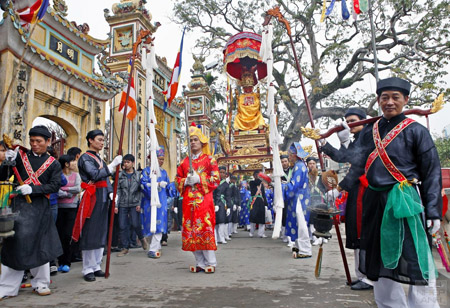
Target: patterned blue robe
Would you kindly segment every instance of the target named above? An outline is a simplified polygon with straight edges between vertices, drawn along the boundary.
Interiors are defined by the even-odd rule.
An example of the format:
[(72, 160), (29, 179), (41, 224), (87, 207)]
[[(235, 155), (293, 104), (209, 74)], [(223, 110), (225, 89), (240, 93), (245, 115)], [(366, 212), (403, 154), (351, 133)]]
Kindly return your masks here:
[[(159, 187), (158, 190), (159, 199), (161, 204), (157, 209), (157, 217), (156, 221), (157, 225), (155, 234), (160, 233), (167, 233), (167, 210), (168, 206), (167, 199), (169, 192), (169, 185), (170, 181), (168, 177), (167, 172), (161, 168), (161, 175), (157, 178), (157, 182), (165, 181), (168, 185), (164, 188)], [(143, 212), (142, 217), (143, 233), (144, 237), (153, 235), (150, 231), (151, 211), (151, 207), (150, 203), (151, 197), (151, 188), (146, 185), (147, 183), (151, 183), (150, 174), (150, 167), (147, 167), (142, 171), (141, 182), (143, 194), (143, 198), (141, 203), (141, 207)]]
[(285, 202), (287, 201), (286, 233), (291, 239), (291, 241), (295, 241), (298, 237), (298, 230), (296, 209), (297, 207), (297, 200), (300, 200), (305, 218), (306, 221), (309, 225), (309, 216), (310, 212), (306, 209), (309, 204), (310, 195), (308, 185), (308, 172), (306, 164), (302, 160), (298, 160), (295, 164), (290, 182), (286, 184), (283, 184), (283, 190)]
[(271, 188), (267, 188), (265, 192), (266, 193), (266, 197), (268, 205), (268, 208), (271, 212), (272, 218), (272, 222), (274, 222), (274, 211), (273, 207), (274, 197), (273, 189)]
[(250, 225), (249, 216), (249, 201), (251, 198), (250, 192), (247, 188), (243, 187), (242, 186), (240, 190), (241, 200), (241, 210), (239, 214), (240, 222), (239, 220), (239, 225), (244, 226)]

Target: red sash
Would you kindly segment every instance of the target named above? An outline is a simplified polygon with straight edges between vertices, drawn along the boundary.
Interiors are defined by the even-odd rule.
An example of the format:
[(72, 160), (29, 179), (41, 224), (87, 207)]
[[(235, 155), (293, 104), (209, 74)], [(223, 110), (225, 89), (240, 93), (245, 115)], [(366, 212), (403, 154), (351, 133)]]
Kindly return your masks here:
[[(374, 161), (379, 156), (383, 163), (397, 181), (397, 177), (402, 177), (398, 174), (399, 172), (389, 159), (386, 153), (385, 149), (404, 129), (415, 121), (409, 118), (405, 118), (404, 120), (397, 125), (381, 140), (379, 133), (378, 124), (380, 120), (375, 123), (373, 127), (373, 137), (376, 148), (372, 152), (369, 156), (366, 163), (365, 168), (365, 174), (366, 174)], [(385, 164), (388, 163), (388, 165)]]
[[(36, 172), (34, 172), (30, 162), (27, 155), (20, 149), (19, 154), (22, 160), (24, 167), (25, 170), (28, 176), (28, 177), (24, 182), (24, 184), (29, 184), (33, 183), (34, 186), (40, 186), (41, 184), (38, 178), (42, 175), (55, 160), (55, 158), (51, 156), (44, 162)], [(47, 194), (46, 197), (49, 198), (49, 194)]]
[(75, 223), (73, 227), (72, 235), (72, 239), (76, 242), (78, 241), (86, 219), (91, 217), (91, 215), (96, 203), (96, 188), (102, 188), (107, 187), (107, 181), (100, 181), (95, 183), (90, 184), (83, 182), (81, 184), (81, 188), (85, 190), (81, 201), (79, 206)]
[(365, 174), (360, 177), (360, 185), (358, 190), (357, 203), (357, 229), (358, 237), (360, 239), (362, 215), (362, 200), (365, 190), (369, 185), (366, 176), (369, 169), (375, 160), (375, 159), (379, 157), (386, 168), (395, 179), (400, 182), (406, 180), (402, 173), (397, 169), (390, 159), (385, 149), (403, 130), (415, 121), (409, 118), (406, 118), (392, 129), (382, 141), (379, 132), (378, 124), (380, 120), (375, 123), (373, 127), (373, 139), (375, 144), (375, 148), (369, 156), (366, 162), (365, 169)]

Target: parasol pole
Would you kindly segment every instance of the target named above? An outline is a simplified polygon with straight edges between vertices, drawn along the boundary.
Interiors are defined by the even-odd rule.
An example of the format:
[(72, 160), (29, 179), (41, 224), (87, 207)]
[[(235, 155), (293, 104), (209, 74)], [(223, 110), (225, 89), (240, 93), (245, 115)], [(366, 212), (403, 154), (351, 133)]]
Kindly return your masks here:
[[(129, 97), (130, 96), (131, 80), (134, 70), (134, 65), (137, 52), (138, 46), (142, 43), (143, 39), (147, 39), (146, 43), (151, 43), (150, 30), (141, 30), (136, 41), (133, 45), (133, 48), (131, 58), (131, 65), (127, 89), (124, 109), (119, 142), (118, 151), (118, 155), (122, 155), (122, 149), (126, 119)], [(111, 208), (111, 212), (108, 235), (107, 253), (107, 257), (105, 271), (105, 278), (107, 279), (109, 276), (109, 272), (111, 253), (112, 235), (114, 220), (115, 199), (116, 199), (120, 166), (119, 164), (116, 169), (115, 176), (113, 191), (113, 196)]]
[[(272, 17), (276, 17), (278, 21), (284, 24), (286, 28), (290, 41), (291, 46), (295, 60), (298, 73), (301, 84), (302, 90), (304, 97), (310, 122), (313, 129), (315, 128), (314, 121), (305, 86), (301, 70), (296, 52), (294, 43), (292, 38), (290, 24), (284, 17), (281, 12), (279, 7), (277, 6), (266, 12), (266, 17), (263, 26), (267, 25)], [(347, 261), (338, 223), (337, 219), (333, 219), (334, 224), (336, 231), (337, 236), (346, 276), (348, 285), (352, 284), (351, 283), (351, 279)], [(318, 140), (315, 140), (315, 143), (321, 167), (322, 171), (325, 171), (322, 154), (319, 150), (319, 144)]]

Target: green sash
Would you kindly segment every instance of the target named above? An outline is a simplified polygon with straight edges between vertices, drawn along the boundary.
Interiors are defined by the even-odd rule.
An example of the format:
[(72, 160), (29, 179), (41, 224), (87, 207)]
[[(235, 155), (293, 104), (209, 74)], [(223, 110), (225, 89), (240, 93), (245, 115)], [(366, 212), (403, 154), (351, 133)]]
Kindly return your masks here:
[(389, 269), (395, 269), (398, 265), (399, 258), (401, 257), (405, 232), (404, 221), (406, 218), (412, 237), (414, 246), (417, 256), (420, 269), (425, 280), (437, 278), (437, 273), (434, 262), (428, 243), (427, 237), (420, 216), (424, 209), (417, 191), (413, 185), (404, 182), (395, 184), (391, 191), (389, 192), (381, 226), (381, 256), (384, 266)]

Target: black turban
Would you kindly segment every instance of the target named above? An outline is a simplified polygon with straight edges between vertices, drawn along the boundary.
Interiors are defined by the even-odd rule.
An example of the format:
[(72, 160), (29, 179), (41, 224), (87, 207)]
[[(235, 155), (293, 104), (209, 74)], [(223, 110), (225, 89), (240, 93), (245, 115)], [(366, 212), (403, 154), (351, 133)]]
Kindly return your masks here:
[(365, 119), (366, 119), (366, 113), (362, 110), (358, 108), (349, 108), (346, 113), (344, 117), (347, 117), (351, 115), (355, 115), (359, 117), (360, 120)]
[(30, 129), (29, 134), (29, 136), (40, 136), (45, 138), (46, 139), (50, 139), (52, 135), (47, 127), (43, 125), (39, 125)]
[(97, 129), (95, 130), (90, 131), (87, 133), (86, 140), (89, 141), (89, 139), (93, 139), (97, 136), (100, 135), (104, 136), (104, 135), (103, 131)]
[(377, 85), (377, 89), (376, 92), (379, 97), (383, 91), (390, 91), (388, 90), (398, 91), (402, 92), (404, 95), (408, 96), (410, 92), (411, 84), (407, 81), (403, 79), (395, 77), (391, 77), (391, 78), (384, 79), (379, 81)]

